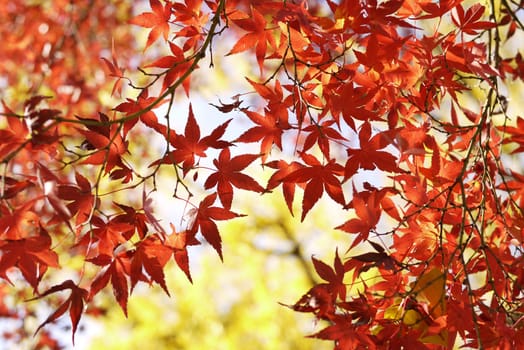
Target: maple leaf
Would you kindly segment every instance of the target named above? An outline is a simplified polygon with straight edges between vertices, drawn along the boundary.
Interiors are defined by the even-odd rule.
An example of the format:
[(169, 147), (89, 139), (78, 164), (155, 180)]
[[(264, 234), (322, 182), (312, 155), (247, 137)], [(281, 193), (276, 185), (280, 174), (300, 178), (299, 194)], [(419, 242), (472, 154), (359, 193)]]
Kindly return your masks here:
[(53, 286), (36, 298), (30, 300), (39, 299), (54, 293), (69, 289), (71, 292), (70, 296), (39, 326), (35, 332), (35, 335), (45, 324), (52, 322), (60, 317), (68, 310), (72, 326), (72, 341), (74, 345), (74, 337), (82, 314), (84, 310), (84, 304), (88, 299), (88, 290), (81, 288), (71, 280), (66, 280), (60, 284)]
[(57, 185), (57, 197), (63, 200), (72, 201), (66, 205), (71, 217), (72, 216), (76, 215), (75, 223), (79, 231), (81, 225), (87, 221), (91, 214), (93, 207), (99, 205), (100, 201), (99, 199), (95, 200), (95, 196), (92, 194), (90, 182), (85, 177), (78, 173), (75, 173), (76, 185), (66, 184)]
[[(128, 16), (136, 8), (121, 1), (90, 1), (90, 10), (74, 7), (67, 11), (75, 30), (63, 25), (64, 9), (17, 1), (0, 2), (1, 34), (0, 85), (14, 91), (6, 95), (13, 107), (0, 105), (0, 279), (9, 280), (15, 272), (38, 295), (41, 282), (63, 257), (73, 256), (94, 265), (69, 271), (78, 277), (50, 287), (42, 296), (67, 293), (38, 330), (69, 312), (74, 336), (84, 309), (103, 288), (110, 287), (125, 315), (129, 298), (138, 283), (157, 284), (168, 293), (164, 270), (172, 257), (191, 282), (188, 246), (199, 244), (199, 233), (223, 259), (218, 222), (241, 216), (231, 211), (235, 189), (266, 193), (281, 186), (285, 203), (292, 214), (296, 187), (303, 189), (302, 221), (325, 193), (341, 208), (353, 210), (338, 229), (350, 234), (348, 246), (373, 247), (343, 260), (336, 251), (332, 264), (312, 257), (313, 267), (322, 280), (290, 307), (296, 311), (310, 313), (328, 325), (312, 336), (330, 341), (336, 350), (389, 348), (422, 349), (453, 347), (523, 349), (521, 300), (524, 275), (522, 264), (524, 177), (511, 161), (524, 151), (524, 119), (515, 115), (520, 99), (510, 80), (524, 79), (524, 61), (519, 51), (506, 47), (523, 35), (520, 13), (524, 0), (475, 3), (461, 0), (277, 1), (148, 0), (149, 10)], [(196, 120), (191, 104), (184, 130), (174, 129), (164, 119), (176, 114), (181, 90), (192, 101), (208, 77), (193, 78), (207, 55), (210, 69), (223, 53), (217, 52), (231, 39), (228, 55), (243, 53), (247, 62), (256, 61), (260, 77), (247, 79), (247, 91), (234, 91), (231, 102), (214, 105), (219, 111), (249, 119), (245, 125), (235, 125), (237, 137), (232, 143), (222, 139), (230, 123), (205, 117), (212, 134), (201, 136), (204, 119)], [(184, 213), (192, 217), (183, 231), (167, 233), (154, 214), (151, 191), (162, 191), (163, 163), (175, 168), (175, 199), (191, 209)], [(10, 305), (20, 294), (0, 287), (0, 315), (15, 321), (33, 311), (22, 303)], [(111, 94), (121, 94), (125, 79), (131, 87), (110, 116), (100, 113), (83, 119), (74, 115), (100, 110), (99, 94), (111, 86)], [(245, 171), (258, 159), (273, 172), (265, 188), (259, 185), (260, 174)], [(386, 186), (373, 187), (364, 176), (377, 171), (387, 172)], [(154, 136), (165, 142), (165, 155), (148, 161)], [(237, 88), (234, 79), (243, 68), (227, 65), (224, 86)], [(5, 335), (7, 346), (27, 336), (23, 327)], [(48, 331), (34, 347), (59, 347)], [(141, 54), (132, 43), (141, 30), (148, 37)], [(343, 183), (354, 178), (351, 200), (346, 202)], [(194, 185), (209, 192), (198, 203), (192, 196)], [(124, 68), (139, 63), (138, 73), (124, 77)], [(255, 142), (256, 155), (239, 146)], [(179, 184), (189, 192), (183, 199), (176, 192)], [(55, 97), (32, 94), (36, 91), (52, 91)], [(114, 33), (109, 56), (107, 33)], [(350, 296), (343, 279), (352, 279)], [(156, 164), (143, 173), (142, 162)], [(74, 281), (90, 281), (89, 290)], [(100, 56), (106, 73), (99, 75)], [(208, 172), (202, 182), (197, 178), (201, 171)], [(133, 129), (139, 122), (147, 128)]]
[(319, 124), (315, 123), (310, 125), (303, 129), (303, 132), (308, 133), (304, 141), (302, 152), (305, 152), (310, 149), (317, 143), (322, 153), (326, 159), (330, 159), (330, 140), (334, 140), (339, 141), (346, 140), (338, 131), (331, 127), (336, 122), (333, 120), (327, 120)]
[(499, 130), (510, 135), (510, 138), (504, 138), (502, 142), (505, 144), (514, 143), (519, 146), (513, 150), (511, 154), (519, 153), (524, 151), (524, 118), (518, 117), (516, 120), (516, 126), (509, 126), (505, 125), (496, 127)]
[(230, 55), (245, 51), (254, 47), (256, 56), (261, 75), (262, 74), (268, 43), (270, 43), (274, 48), (276, 45), (273, 33), (266, 28), (267, 23), (263, 16), (255, 7), (251, 7), (251, 13), (250, 15), (243, 13), (239, 10), (229, 16), (229, 19), (233, 21), (239, 27), (248, 32), (241, 37), (227, 54)]
[[(144, 239), (148, 232), (147, 222), (151, 222), (147, 214), (140, 211), (130, 206), (128, 206), (115, 202), (114, 204), (120, 208), (125, 212), (118, 215), (112, 220), (115, 222), (122, 223), (126, 223), (134, 227), (140, 239)], [(151, 223), (156, 228), (158, 227), (159, 223), (156, 221)], [(158, 232), (162, 232), (161, 230)]]
[(371, 125), (367, 122), (362, 124), (359, 133), (360, 146), (356, 149), (347, 147), (348, 158), (345, 167), (345, 180), (351, 178), (358, 170), (360, 168), (367, 170), (373, 170), (377, 168), (384, 171), (393, 172), (398, 170), (396, 163), (396, 157), (386, 151), (379, 151), (389, 145), (386, 139), (390, 138), (384, 133), (378, 133), (371, 137)]
[(333, 324), (310, 336), (311, 337), (327, 340), (334, 340), (336, 345), (335, 350), (358, 349), (377, 349), (376, 343), (373, 338), (373, 337), (353, 326), (351, 317), (347, 315), (337, 315), (332, 319)]
[(309, 166), (305, 166), (292, 172), (281, 180), (284, 182), (297, 183), (303, 183), (307, 182), (304, 189), (304, 193), (302, 205), (302, 222), (307, 214), (322, 195), (324, 191), (336, 202), (345, 206), (345, 200), (340, 180), (336, 177), (343, 175), (343, 167), (332, 158), (327, 164), (323, 165), (319, 162), (317, 158), (312, 155), (305, 153), (300, 153), (301, 157), (305, 162)]
[(170, 246), (173, 251), (173, 256), (176, 262), (180, 269), (184, 272), (191, 283), (192, 283), (192, 279), (189, 267), (189, 262), (187, 248), (188, 245), (198, 245), (199, 243), (194, 237), (193, 235), (189, 235), (187, 231), (177, 232), (173, 224), (170, 224), (172, 231), (172, 233), (167, 236), (166, 242), (166, 246)]
[(267, 109), (273, 112), (273, 114), (281, 116), (281, 121), (285, 124), (289, 124), (285, 110), (289, 107), (293, 105), (290, 101), (284, 104), (283, 97), (284, 97), (283, 92), (282, 86), (279, 80), (276, 80), (272, 89), (267, 83), (259, 83), (252, 80), (248, 77), (245, 78), (251, 85), (255, 89), (256, 93), (266, 101), (267, 105)]
[(377, 310), (373, 305), (372, 300), (368, 300), (366, 295), (359, 293), (358, 298), (352, 297), (351, 301), (338, 303), (338, 305), (345, 310), (351, 311), (351, 319), (360, 325), (364, 324), (368, 324), (374, 320)]
[(337, 296), (341, 298), (341, 300), (345, 300), (346, 296), (346, 287), (343, 281), (345, 272), (344, 267), (342, 263), (338, 254), (338, 250), (337, 248), (334, 260), (334, 269), (322, 261), (312, 257), (312, 261), (315, 269), (319, 276), (323, 279), (329, 283), (329, 287), (332, 292)]
[(140, 94), (136, 100), (130, 99), (129, 98), (115, 107), (114, 110), (124, 113), (128, 117), (132, 115), (140, 115), (135, 118), (132, 118), (124, 122), (123, 129), (123, 138), (125, 139), (128, 133), (136, 124), (140, 120), (145, 125), (163, 136), (168, 137), (167, 132), (167, 127), (163, 124), (159, 123), (156, 114), (152, 111), (150, 107), (153, 103), (157, 103), (157, 107), (161, 105), (164, 102), (158, 102), (156, 98), (145, 93), (144, 94)]
[(128, 278), (131, 273), (131, 265), (132, 251), (123, 251), (109, 261), (109, 265), (106, 261), (102, 262), (97, 259), (93, 259), (87, 260), (97, 265), (107, 266), (91, 283), (88, 299), (90, 300), (111, 281), (114, 296), (126, 317), (127, 317), (127, 306), (129, 295), (129, 291)]
[(38, 215), (31, 209), (34, 205), (34, 201), (29, 201), (9, 212), (2, 213), (0, 217), (0, 237), (3, 239), (12, 240), (16, 240), (27, 237), (38, 227), (39, 219)]
[(418, 17), (418, 19), (422, 19), (442, 17), (448, 12), (460, 4), (463, 0), (443, 0), (438, 3), (428, 2), (424, 2), (419, 5), (424, 11), (429, 14)]
[(271, 151), (272, 146), (275, 145), (282, 151), (282, 136), (285, 130), (290, 129), (291, 127), (286, 120), (282, 120), (278, 115), (267, 113), (264, 115), (251, 111), (245, 110), (243, 112), (248, 116), (251, 121), (259, 125), (249, 129), (239, 136), (236, 141), (248, 143), (253, 142), (257, 142), (261, 140), (260, 151), (263, 163), (266, 160)]
[(112, 89), (111, 96), (113, 96), (116, 90), (120, 96), (122, 92), (122, 79), (125, 79), (124, 74), (125, 70), (119, 67), (116, 57), (115, 49), (114, 44), (114, 39), (112, 42), (111, 58), (111, 62), (107, 59), (102, 57), (102, 59), (106, 65), (110, 73), (110, 76), (118, 79), (114, 84)]
[(479, 30), (485, 30), (496, 27), (498, 25), (492, 22), (486, 21), (478, 21), (483, 15), (485, 11), (485, 7), (482, 5), (477, 3), (470, 8), (465, 12), (462, 3), (455, 7), (452, 15), (452, 19), (459, 29), (468, 34), (473, 35), (477, 35)]
[[(81, 148), (94, 151), (82, 161), (82, 164), (91, 164), (96, 165), (105, 164), (106, 173), (108, 173), (116, 166), (123, 168), (127, 168), (122, 161), (122, 157), (127, 151), (127, 143), (119, 131), (120, 129), (115, 125), (108, 125), (101, 128), (97, 126), (93, 127), (89, 126), (86, 127), (91, 130), (79, 129), (76, 130), (85, 137), (84, 141)], [(101, 117), (101, 121), (108, 121), (107, 117), (100, 113)]]
[(204, 198), (200, 203), (199, 207), (192, 212), (193, 218), (193, 223), (188, 231), (191, 233), (196, 233), (199, 229), (206, 240), (217, 252), (223, 261), (221, 238), (215, 220), (227, 220), (242, 216), (244, 215), (235, 213), (227, 209), (219, 207), (214, 207), (210, 206), (216, 201), (217, 194), (214, 193)]
[(26, 139), (29, 133), (29, 129), (24, 119), (19, 117), (7, 106), (2, 99), (2, 104), (5, 115), (6, 113), (7, 128), (3, 127), (0, 130), (0, 153), (4, 157), (1, 162), (4, 162), (4, 159), (9, 159), (11, 153), (19, 147)]
[(397, 175), (393, 178), (400, 183), (405, 193), (406, 198), (411, 202), (417, 206), (420, 206), (427, 202), (428, 198), (427, 182), (426, 178), (421, 178), (417, 176), (413, 176), (408, 174), (400, 174), (402, 175)]
[(239, 109), (243, 101), (239, 99), (239, 95), (236, 95), (234, 98), (233, 96), (234, 102), (230, 103), (224, 103), (219, 99), (220, 106), (210, 103), (208, 103), (212, 106), (216, 108), (221, 112), (224, 113), (228, 113), (234, 110)]
[(171, 15), (171, 7), (169, 2), (164, 7), (159, 0), (150, 0), (150, 6), (153, 12), (145, 12), (138, 15), (130, 20), (130, 23), (147, 28), (151, 28), (144, 51), (148, 48), (162, 35), (167, 42), (170, 29), (169, 22)]
[[(163, 74), (164, 78), (162, 86), (162, 90), (166, 89), (170, 86), (182, 76), (191, 68), (192, 63), (190, 59), (186, 58), (184, 52), (180, 47), (170, 41), (169, 44), (170, 50), (173, 55), (164, 56), (145, 66), (146, 68), (151, 67), (164, 68), (168, 70)], [(188, 97), (189, 95), (190, 83), (190, 79), (186, 78), (182, 84)]]
[(224, 134), (231, 120), (231, 119), (222, 124), (213, 130), (210, 135), (201, 138), (200, 129), (193, 112), (191, 104), (190, 103), (188, 117), (183, 135), (172, 135), (169, 139), (170, 143), (175, 149), (166, 154), (163, 158), (152, 163), (149, 167), (159, 164), (178, 164), (182, 163), (182, 169), (185, 176), (198, 162), (197, 157), (206, 157), (206, 150), (209, 148), (221, 149), (232, 145), (228, 142), (220, 139)]
[(397, 140), (401, 153), (399, 161), (400, 163), (411, 155), (425, 157), (428, 149), (432, 150), (430, 171), (427, 173), (438, 174), (440, 171), (440, 152), (439, 147), (434, 137), (429, 132), (430, 125), (426, 123), (418, 127), (407, 122), (406, 126), (401, 129), (397, 135)]
[(293, 305), (282, 305), (289, 307), (298, 312), (312, 312), (320, 319), (331, 319), (335, 312), (335, 305), (336, 295), (332, 293), (328, 284), (318, 284), (314, 286)]
[(282, 183), (282, 188), (285, 201), (290, 212), (293, 216), (293, 203), (296, 185), (305, 186), (305, 183), (299, 183), (284, 181), (287, 177), (289, 175), (295, 171), (304, 167), (304, 165), (298, 162), (294, 162), (288, 163), (282, 160), (274, 161), (264, 164), (264, 165), (277, 170), (272, 175), (268, 181), (267, 188), (267, 192), (278, 186)]
[(345, 122), (354, 130), (356, 130), (356, 126), (353, 118), (364, 121), (381, 120), (380, 116), (366, 108), (366, 104), (373, 98), (374, 91), (370, 91), (362, 94), (362, 88), (357, 87), (356, 88), (352, 82), (341, 86), (338, 91), (334, 91), (332, 95), (327, 97), (332, 101), (332, 105), (335, 113), (335, 122), (339, 125), (339, 119), (338, 115), (341, 114)]
[(39, 283), (46, 271), (48, 267), (58, 268), (59, 266), (57, 253), (51, 249), (52, 240), (48, 233), (41, 225), (38, 235), (36, 236), (13, 240), (7, 239), (0, 241), (0, 277), (11, 283), (7, 274), (8, 270), (14, 267), (18, 268), (26, 280), (33, 288), (36, 292)]
[(367, 198), (367, 202), (363, 200), (359, 193), (354, 193), (352, 201), (352, 205), (358, 218), (354, 218), (347, 221), (343, 224), (337, 227), (336, 228), (352, 234), (358, 234), (356, 238), (353, 241), (351, 247), (355, 246), (362, 241), (367, 240), (370, 231), (375, 228), (380, 218), (381, 214), (376, 192), (372, 192)]
[[(169, 294), (165, 280), (163, 269), (168, 260), (170, 259), (173, 252), (169, 247), (161, 243), (158, 235), (151, 235), (134, 245), (136, 248), (132, 257), (130, 270), (131, 284), (131, 291), (132, 291), (139, 279), (151, 279), (151, 281), (158, 283), (163, 289), (168, 296)], [(149, 275), (145, 276), (144, 272), (145, 272)]]
[(76, 244), (79, 246), (84, 246), (88, 248), (88, 254), (85, 259), (93, 262), (94, 259), (101, 259), (104, 261), (110, 261), (114, 254), (115, 249), (130, 239), (133, 235), (135, 231), (135, 225), (123, 221), (119, 218), (114, 218), (106, 222), (102, 219), (96, 216), (91, 219), (92, 231), (84, 235), (81, 240)]
[(264, 188), (248, 175), (242, 173), (240, 172), (260, 156), (259, 155), (249, 154), (241, 155), (231, 158), (229, 148), (224, 148), (221, 152), (218, 158), (213, 161), (217, 171), (209, 176), (204, 183), (204, 188), (207, 189), (217, 187), (218, 196), (225, 209), (230, 209), (231, 207), (233, 196), (233, 187), (256, 192), (263, 192)]
[(368, 240), (367, 242), (374, 248), (376, 252), (369, 252), (362, 254), (354, 256), (349, 259), (344, 263), (344, 267), (345, 271), (349, 271), (358, 268), (356, 273), (353, 277), (355, 280), (359, 275), (359, 274), (368, 270), (373, 267), (377, 267), (382, 268), (389, 270), (394, 270), (396, 262), (394, 258), (387, 254), (382, 246), (372, 241)]
[(19, 181), (14, 178), (10, 177), (6, 177), (0, 176), (0, 181), (1, 191), (4, 191), (0, 195), (0, 199), (9, 199), (14, 197), (24, 190), (33, 186), (35, 182), (28, 180)]

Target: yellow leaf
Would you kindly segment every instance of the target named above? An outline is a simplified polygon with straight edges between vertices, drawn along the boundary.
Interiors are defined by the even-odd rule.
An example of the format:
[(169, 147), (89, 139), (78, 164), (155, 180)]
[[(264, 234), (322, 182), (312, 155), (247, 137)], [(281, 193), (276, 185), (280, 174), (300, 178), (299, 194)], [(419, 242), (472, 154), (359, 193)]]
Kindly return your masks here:
[(411, 309), (406, 311), (403, 317), (403, 321), (406, 325), (410, 326), (414, 326), (419, 323), (419, 322), (421, 319), (421, 315), (415, 310)]
[(422, 275), (415, 283), (413, 287), (413, 292), (416, 299), (420, 302), (427, 302), (429, 307), (428, 310), (433, 317), (438, 317), (444, 314), (446, 308), (445, 297), (445, 275), (438, 268), (434, 268)]

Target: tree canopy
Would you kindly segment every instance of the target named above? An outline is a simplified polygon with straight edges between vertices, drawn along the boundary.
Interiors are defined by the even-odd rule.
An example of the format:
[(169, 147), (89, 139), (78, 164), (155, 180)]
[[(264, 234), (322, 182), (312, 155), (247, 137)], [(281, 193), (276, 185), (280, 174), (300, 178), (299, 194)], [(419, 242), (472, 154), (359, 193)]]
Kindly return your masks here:
[[(28, 317), (39, 317), (40, 327), (6, 330), (3, 337), (17, 341), (39, 333), (34, 347), (60, 348), (48, 326), (69, 319), (73, 343), (83, 314), (104, 316), (98, 302), (108, 290), (126, 316), (129, 299), (140, 285), (155, 285), (170, 296), (165, 269), (171, 261), (192, 281), (190, 253), (197, 245), (209, 244), (221, 259), (228, 259), (222, 241), (224, 221), (246, 219), (238, 194), (250, 193), (254, 200), (273, 191), (296, 219), (305, 222), (322, 200), (343, 210), (335, 229), (347, 234), (345, 244), (331, 247), (333, 259), (326, 261), (315, 254), (309, 259), (321, 282), (296, 292), (296, 302), (283, 306), (321, 320), (312, 336), (331, 342), (335, 349), (436, 349), (460, 346), (485, 349), (524, 348), (523, 303), (524, 172), (522, 165), (524, 122), (520, 108), (524, 67), (520, 45), (524, 37), (524, 2), (515, 0), (468, 1), (464, 0), (258, 1), (231, 0), (67, 1), (1, 1), (0, 130), (0, 280), (0, 317), (23, 322)], [(173, 208), (168, 222), (159, 218), (159, 205)], [(43, 305), (49, 313), (43, 318), (36, 314), (31, 305)], [(159, 192), (169, 194), (167, 200), (159, 198)], [(213, 107), (203, 113), (202, 104)]]

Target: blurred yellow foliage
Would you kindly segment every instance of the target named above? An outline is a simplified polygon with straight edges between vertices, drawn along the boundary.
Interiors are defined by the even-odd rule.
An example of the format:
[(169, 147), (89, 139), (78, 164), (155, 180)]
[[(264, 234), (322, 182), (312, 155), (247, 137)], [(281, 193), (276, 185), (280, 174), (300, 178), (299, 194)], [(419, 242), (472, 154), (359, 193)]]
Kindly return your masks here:
[(241, 198), (236, 206), (249, 216), (226, 223), (220, 228), (223, 233), (224, 263), (220, 262), (219, 258), (208, 247), (191, 249), (191, 266), (194, 283), (190, 284), (182, 273), (171, 266), (166, 273), (171, 297), (164, 295), (161, 289), (139, 285), (129, 303), (129, 319), (126, 320), (112, 296), (108, 295), (103, 306), (109, 310), (103, 321), (103, 329), (91, 344), (90, 348), (157, 350), (166, 349), (304, 349), (331, 349), (332, 343), (304, 337), (320, 330), (324, 326), (308, 315), (297, 313), (278, 303), (293, 304), (311, 287), (316, 277), (310, 259), (311, 254), (328, 261), (332, 258), (332, 247), (343, 240), (344, 235), (330, 229), (341, 221), (326, 204), (315, 209), (307, 223), (301, 223), (290, 215), (282, 200), (275, 200), (281, 194), (271, 194), (255, 199)]

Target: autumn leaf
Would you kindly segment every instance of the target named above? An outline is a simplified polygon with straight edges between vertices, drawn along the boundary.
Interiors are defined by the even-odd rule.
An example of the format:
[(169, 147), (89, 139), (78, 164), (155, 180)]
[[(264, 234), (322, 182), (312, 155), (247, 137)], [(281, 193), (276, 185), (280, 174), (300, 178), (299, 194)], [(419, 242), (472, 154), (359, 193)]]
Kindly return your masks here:
[[(185, 57), (185, 52), (178, 46), (172, 42), (168, 42), (172, 55), (166, 55), (145, 66), (146, 69), (152, 67), (156, 68), (167, 69), (164, 74), (162, 89), (165, 90), (185, 74), (185, 73), (192, 65), (191, 59)], [(182, 83), (186, 93), (189, 94), (190, 84), (190, 79), (186, 78)]]
[(377, 199), (376, 192), (372, 192), (365, 201), (355, 192), (353, 196), (352, 205), (358, 218), (352, 218), (336, 228), (351, 234), (358, 234), (351, 245), (352, 248), (359, 243), (367, 239), (371, 230), (375, 228), (380, 218), (381, 214), (379, 203)]
[(176, 262), (179, 267), (186, 275), (189, 281), (192, 283), (192, 279), (189, 266), (189, 259), (187, 250), (187, 246), (192, 245), (197, 245), (200, 243), (186, 231), (180, 232), (176, 232), (174, 225), (170, 224), (172, 232), (168, 235), (166, 241), (166, 245), (173, 250), (173, 256)]
[(70, 296), (36, 329), (35, 334), (46, 324), (54, 321), (64, 314), (68, 309), (72, 326), (72, 340), (74, 345), (74, 338), (81, 316), (84, 311), (84, 304), (87, 300), (88, 296), (88, 290), (81, 288), (71, 280), (66, 280), (60, 284), (53, 286), (33, 300), (39, 299), (58, 292), (68, 289), (71, 291)]
[(8, 212), (4, 212), (0, 218), (0, 236), (5, 240), (17, 240), (26, 238), (34, 231), (38, 228), (39, 222), (39, 217), (32, 208), (35, 202), (28, 201), (23, 205)]
[(312, 257), (313, 266), (320, 277), (329, 283), (329, 287), (335, 295), (344, 300), (346, 299), (346, 287), (343, 281), (345, 273), (344, 267), (338, 254), (338, 250), (337, 248), (334, 260), (334, 269), (322, 261)]
[[(74, 337), (83, 310), (99, 310), (96, 298), (109, 288), (126, 316), (129, 299), (138, 284), (158, 285), (168, 294), (166, 269), (172, 258), (191, 282), (189, 247), (207, 241), (223, 260), (220, 222), (241, 216), (230, 209), (241, 193), (255, 192), (253, 199), (280, 188), (291, 215), (297, 188), (302, 189), (301, 221), (321, 202), (333, 200), (326, 215), (339, 215), (335, 210), (348, 211), (338, 228), (352, 253), (327, 262), (315, 257), (326, 252), (312, 251), (312, 267), (322, 282), (312, 286), (290, 309), (311, 314), (320, 322), (311, 337), (327, 340), (336, 349), (429, 349), (445, 347), (523, 349), (522, 308), (524, 217), (524, 176), (519, 163), (524, 147), (524, 120), (520, 115), (519, 81), (524, 79), (524, 58), (514, 46), (524, 32), (520, 14), (524, 1), (468, 3), (461, 0), (313, 1), (148, 0), (146, 9), (120, 1), (89, 1), (89, 6), (56, 6), (58, 2), (0, 1), (1, 37), (0, 93), (5, 100), (0, 107), (0, 275), (8, 287), (0, 289), (0, 316), (16, 323), (36, 309), (20, 300), (27, 286), (39, 299), (64, 293), (38, 331), (69, 312)], [(3, 334), (4, 347), (20, 347), (30, 335), (25, 326)], [(182, 229), (166, 231), (158, 214), (158, 203), (176, 208), (168, 222), (180, 222)], [(65, 346), (47, 331), (31, 342), (35, 348)], [(292, 234), (292, 250), (277, 248), (303, 259), (305, 236)], [(195, 105), (214, 95), (210, 111), (195, 116)], [(181, 102), (189, 106), (187, 118), (180, 120)], [(136, 47), (135, 40), (147, 36), (144, 49)], [(306, 250), (324, 249), (325, 245), (314, 244)], [(71, 277), (59, 282), (64, 268)], [(79, 262), (60, 267), (58, 262)], [(266, 280), (277, 281), (270, 272)]]
[(273, 189), (282, 184), (282, 188), (285, 201), (290, 212), (293, 216), (293, 203), (295, 192), (295, 187), (298, 185), (304, 187), (306, 183), (299, 183), (284, 181), (287, 177), (289, 175), (295, 171), (304, 167), (304, 165), (298, 162), (287, 163), (286, 161), (281, 160), (277, 161), (273, 161), (265, 164), (264, 165), (274, 169), (277, 169), (272, 175), (268, 181), (267, 188), (268, 192)]
[(285, 130), (292, 128), (285, 120), (283, 120), (277, 115), (269, 113), (262, 115), (252, 111), (244, 110), (244, 112), (252, 122), (258, 125), (249, 129), (239, 136), (236, 141), (248, 143), (260, 141), (260, 150), (262, 161), (264, 162), (271, 152), (272, 145), (276, 145), (282, 151), (282, 136)]
[(121, 68), (118, 64), (115, 50), (114, 41), (112, 41), (111, 57), (111, 61), (103, 57), (102, 58), (108, 69), (111, 77), (117, 78), (117, 81), (114, 83), (111, 95), (112, 97), (116, 91), (120, 96), (122, 93), (122, 79), (125, 79), (124, 74), (125, 70)]
[(479, 3), (475, 4), (466, 11), (465, 12), (462, 4), (460, 4), (454, 8), (454, 11), (452, 15), (452, 19), (459, 29), (468, 34), (473, 35), (477, 35), (479, 30), (485, 30), (496, 27), (498, 25), (492, 22), (486, 21), (478, 21), (484, 15), (485, 11), (485, 7)]
[(78, 173), (75, 174), (76, 184), (62, 184), (57, 186), (57, 191), (56, 196), (61, 199), (70, 202), (66, 205), (71, 217), (76, 215), (75, 223), (78, 231), (79, 227), (88, 220), (92, 212), (94, 206), (96, 206), (100, 203), (99, 200), (95, 200), (95, 197), (92, 193), (92, 187), (89, 181), (82, 175)]
[(255, 48), (256, 57), (261, 73), (263, 70), (264, 62), (267, 50), (268, 43), (275, 48), (276, 46), (273, 34), (270, 30), (266, 28), (267, 23), (263, 16), (256, 8), (252, 7), (251, 10), (251, 14), (245, 14), (240, 11), (238, 11), (229, 17), (239, 27), (248, 32), (241, 37), (234, 45), (232, 49), (227, 53), (230, 55), (245, 51), (252, 48)]
[(151, 235), (146, 238), (135, 245), (135, 250), (131, 262), (131, 269), (130, 273), (131, 281), (131, 291), (133, 290), (137, 282), (142, 279), (148, 280), (148, 279), (160, 285), (167, 295), (169, 295), (163, 271), (164, 267), (171, 257), (173, 250), (161, 243), (157, 235)]
[(0, 196), (0, 198), (5, 199), (9, 199), (15, 197), (19, 193), (24, 190), (30, 187), (34, 186), (34, 182), (29, 180), (25, 180), (19, 181), (14, 178), (10, 177), (5, 177), (7, 178), (0, 177), (0, 182), (2, 185), (3, 192)]
[[(125, 139), (129, 131), (136, 125), (139, 120), (146, 126), (154, 130), (161, 135), (169, 138), (167, 128), (164, 124), (160, 123), (154, 111), (150, 110), (150, 106), (154, 103), (157, 103), (158, 108), (163, 102), (158, 102), (156, 98), (147, 94), (141, 94), (135, 99), (126, 99), (126, 101), (119, 104), (113, 110), (124, 113), (127, 118), (123, 125), (123, 138)], [(130, 116), (135, 116), (135, 118), (130, 118)]]
[(90, 300), (111, 281), (114, 296), (126, 317), (127, 317), (127, 305), (130, 292), (129, 287), (128, 279), (131, 274), (131, 265), (132, 251), (124, 251), (108, 261), (102, 261), (99, 259), (90, 259), (90, 262), (96, 265), (107, 266), (95, 278), (92, 282), (90, 288), (88, 298)]
[(224, 208), (210, 206), (216, 201), (217, 194), (214, 193), (204, 198), (200, 203), (198, 208), (193, 213), (193, 223), (188, 232), (195, 232), (200, 231), (206, 240), (213, 247), (223, 261), (222, 250), (222, 241), (215, 221), (232, 219), (243, 215), (238, 214)]
[(138, 15), (130, 20), (130, 23), (147, 28), (151, 28), (144, 51), (148, 49), (161, 35), (167, 42), (170, 29), (169, 22), (171, 15), (171, 8), (168, 2), (164, 7), (159, 0), (151, 0), (149, 1), (152, 12), (145, 12)]
[(182, 169), (185, 176), (197, 164), (199, 158), (207, 157), (206, 151), (208, 148), (223, 149), (230, 145), (230, 143), (221, 139), (225, 132), (231, 120), (229, 120), (219, 126), (212, 131), (210, 135), (201, 138), (200, 128), (195, 118), (191, 105), (190, 104), (187, 122), (185, 127), (184, 134), (180, 135), (171, 135), (169, 139), (170, 144), (174, 147), (174, 150), (169, 152), (160, 160), (153, 162), (150, 166), (161, 164), (182, 164)]
[(237, 188), (257, 192), (263, 192), (265, 189), (249, 176), (240, 171), (244, 169), (255, 160), (260, 157), (259, 155), (249, 154), (242, 155), (231, 158), (229, 148), (224, 148), (221, 152), (218, 158), (213, 161), (217, 171), (211, 174), (206, 180), (204, 184), (204, 189), (210, 189), (216, 186), (217, 190), (218, 196), (224, 208), (229, 210), (231, 207), (233, 196), (233, 186)]
[(345, 165), (344, 175), (346, 180), (350, 178), (357, 173), (358, 169), (373, 170), (377, 168), (384, 171), (391, 172), (395, 172), (399, 169), (396, 164), (397, 161), (395, 156), (389, 152), (382, 150), (392, 143), (388, 141), (388, 136), (384, 132), (371, 136), (371, 125), (365, 121), (360, 128), (359, 135), (360, 144), (357, 149), (347, 148), (348, 158)]
[(302, 213), (301, 220), (303, 221), (306, 215), (320, 198), (324, 191), (334, 200), (341, 205), (346, 205), (343, 192), (341, 185), (341, 181), (336, 177), (343, 174), (343, 167), (337, 163), (333, 158), (325, 165), (321, 164), (315, 156), (305, 153), (301, 153), (301, 157), (307, 165), (292, 172), (281, 180), (284, 182), (291, 183), (306, 183), (304, 190), (304, 195), (302, 203)]
[(304, 128), (303, 130), (307, 135), (304, 141), (302, 152), (305, 152), (312, 148), (317, 143), (323, 154), (326, 159), (330, 159), (330, 142), (334, 141), (337, 142), (341, 141), (346, 140), (336, 129), (332, 127), (335, 123), (334, 119), (329, 121), (325, 121), (319, 124), (315, 123)]
[(0, 277), (12, 284), (7, 274), (10, 269), (14, 267), (18, 268), (26, 280), (36, 292), (39, 283), (49, 267), (58, 268), (59, 266), (57, 253), (51, 247), (52, 241), (48, 232), (40, 225), (38, 235), (14, 240), (4, 240), (0, 242)]

